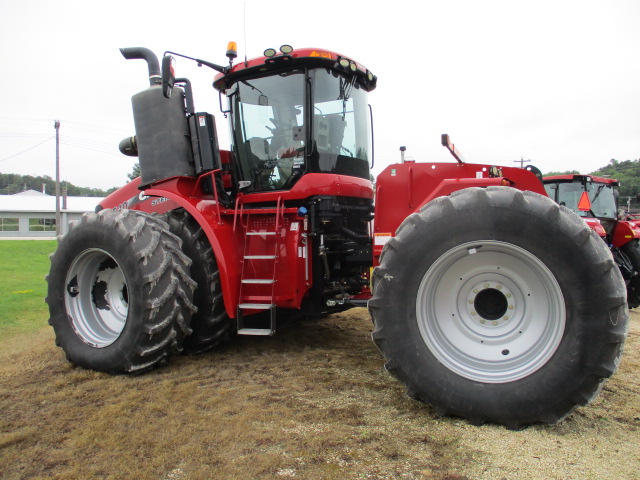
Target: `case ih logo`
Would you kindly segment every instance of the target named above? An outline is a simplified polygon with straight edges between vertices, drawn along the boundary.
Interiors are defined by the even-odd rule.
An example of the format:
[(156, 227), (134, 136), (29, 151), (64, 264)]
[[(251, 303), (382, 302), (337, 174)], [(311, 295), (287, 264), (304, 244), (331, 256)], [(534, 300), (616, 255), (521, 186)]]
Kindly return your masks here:
[(170, 200), (165, 197), (153, 197), (147, 196), (142, 192), (138, 195), (133, 197), (127, 201), (120, 204), (111, 209), (115, 211), (119, 211), (125, 209), (130, 209), (139, 204), (153, 198), (151, 202), (151, 206), (155, 206)]

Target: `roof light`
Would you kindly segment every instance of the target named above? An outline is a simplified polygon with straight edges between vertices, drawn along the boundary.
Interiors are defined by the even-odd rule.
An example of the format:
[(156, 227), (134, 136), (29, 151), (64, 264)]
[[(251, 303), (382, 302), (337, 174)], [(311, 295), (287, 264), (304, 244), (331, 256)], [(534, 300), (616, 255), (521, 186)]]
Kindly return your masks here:
[(228, 42), (228, 43), (226, 55), (229, 59), (232, 59), (237, 57), (237, 43), (233, 41)]
[(579, 201), (578, 206), (578, 210), (583, 211), (590, 211), (592, 207), (591, 205), (591, 201), (590, 200), (587, 192), (583, 192)]
[(289, 45), (285, 44), (280, 47), (280, 52), (284, 54), (288, 54), (292, 52), (293, 51), (293, 47)]
[(357, 70), (357, 66), (355, 62), (351, 62), (349, 66), (351, 70), (351, 71), (355, 72)]
[(275, 56), (277, 52), (276, 51), (274, 48), (269, 48), (264, 51), (264, 56), (269, 58)]
[(315, 50), (311, 52), (309, 56), (312, 57), (316, 57), (331, 58), (329, 59), (333, 58), (332, 54), (330, 52), (324, 51)]
[(339, 65), (344, 68), (348, 68), (349, 66), (349, 60), (344, 58), (343, 58), (339, 60)]

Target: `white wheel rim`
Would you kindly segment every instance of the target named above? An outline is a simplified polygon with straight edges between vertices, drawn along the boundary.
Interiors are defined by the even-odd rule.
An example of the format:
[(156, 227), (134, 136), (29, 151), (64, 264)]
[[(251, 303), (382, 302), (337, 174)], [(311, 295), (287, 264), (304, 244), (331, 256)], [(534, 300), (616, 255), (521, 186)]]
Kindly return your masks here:
[(86, 343), (94, 347), (103, 348), (110, 345), (117, 340), (125, 326), (128, 313), (128, 291), (123, 271), (113, 257), (101, 249), (87, 249), (75, 258), (67, 274), (65, 285), (65, 304), (72, 325), (77, 335)]
[(564, 296), (552, 272), (535, 256), (523, 249), (512, 244), (497, 241), (481, 240), (460, 245), (448, 251), (438, 258), (423, 277), (417, 293), (416, 316), (422, 338), (433, 355), (448, 369), (465, 378), (484, 383), (507, 383), (527, 377), (542, 367), (553, 356), (563, 337), (566, 319)]

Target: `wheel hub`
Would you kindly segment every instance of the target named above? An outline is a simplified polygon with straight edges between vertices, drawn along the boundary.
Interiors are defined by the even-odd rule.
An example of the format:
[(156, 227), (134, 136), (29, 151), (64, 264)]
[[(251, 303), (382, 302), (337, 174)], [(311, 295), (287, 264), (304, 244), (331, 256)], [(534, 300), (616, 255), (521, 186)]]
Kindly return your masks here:
[(88, 249), (78, 255), (72, 264), (67, 274), (67, 285), (65, 291), (65, 301), (70, 320), (77, 335), (86, 343), (94, 347), (101, 348), (109, 346), (118, 339), (124, 328), (128, 314), (128, 292), (126, 280), (123, 271), (116, 261), (106, 251), (99, 249)]
[(499, 282), (482, 282), (472, 287), (467, 297), (467, 310), (472, 319), (481, 325), (486, 326), (497, 326), (511, 319), (510, 313), (514, 310), (515, 307), (513, 295), (509, 289)]
[(416, 319), (425, 344), (444, 366), (466, 378), (487, 383), (501, 383), (526, 377), (544, 365), (554, 353), (562, 338), (565, 322), (564, 300), (559, 286), (550, 270), (536, 257), (524, 249), (508, 243), (493, 241), (480, 241), (455, 247), (438, 258), (425, 274), (418, 290), (416, 305)]

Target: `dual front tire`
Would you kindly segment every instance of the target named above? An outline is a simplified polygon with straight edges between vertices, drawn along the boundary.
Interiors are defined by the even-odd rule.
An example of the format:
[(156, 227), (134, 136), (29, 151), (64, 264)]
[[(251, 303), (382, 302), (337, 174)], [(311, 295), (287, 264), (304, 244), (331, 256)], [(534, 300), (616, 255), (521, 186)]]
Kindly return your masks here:
[(129, 210), (116, 211), (104, 210), (97, 214), (85, 214), (60, 241), (58, 248), (51, 258), (47, 298), (50, 314), (49, 322), (55, 331), (56, 342), (64, 351), (69, 361), (86, 368), (113, 373), (128, 373), (145, 371), (166, 363), (170, 355), (181, 350), (184, 338), (192, 332), (190, 325), (192, 314), (197, 310), (192, 300), (196, 284), (189, 275), (190, 259), (182, 252), (180, 239), (168, 231), (168, 225), (157, 217)]

